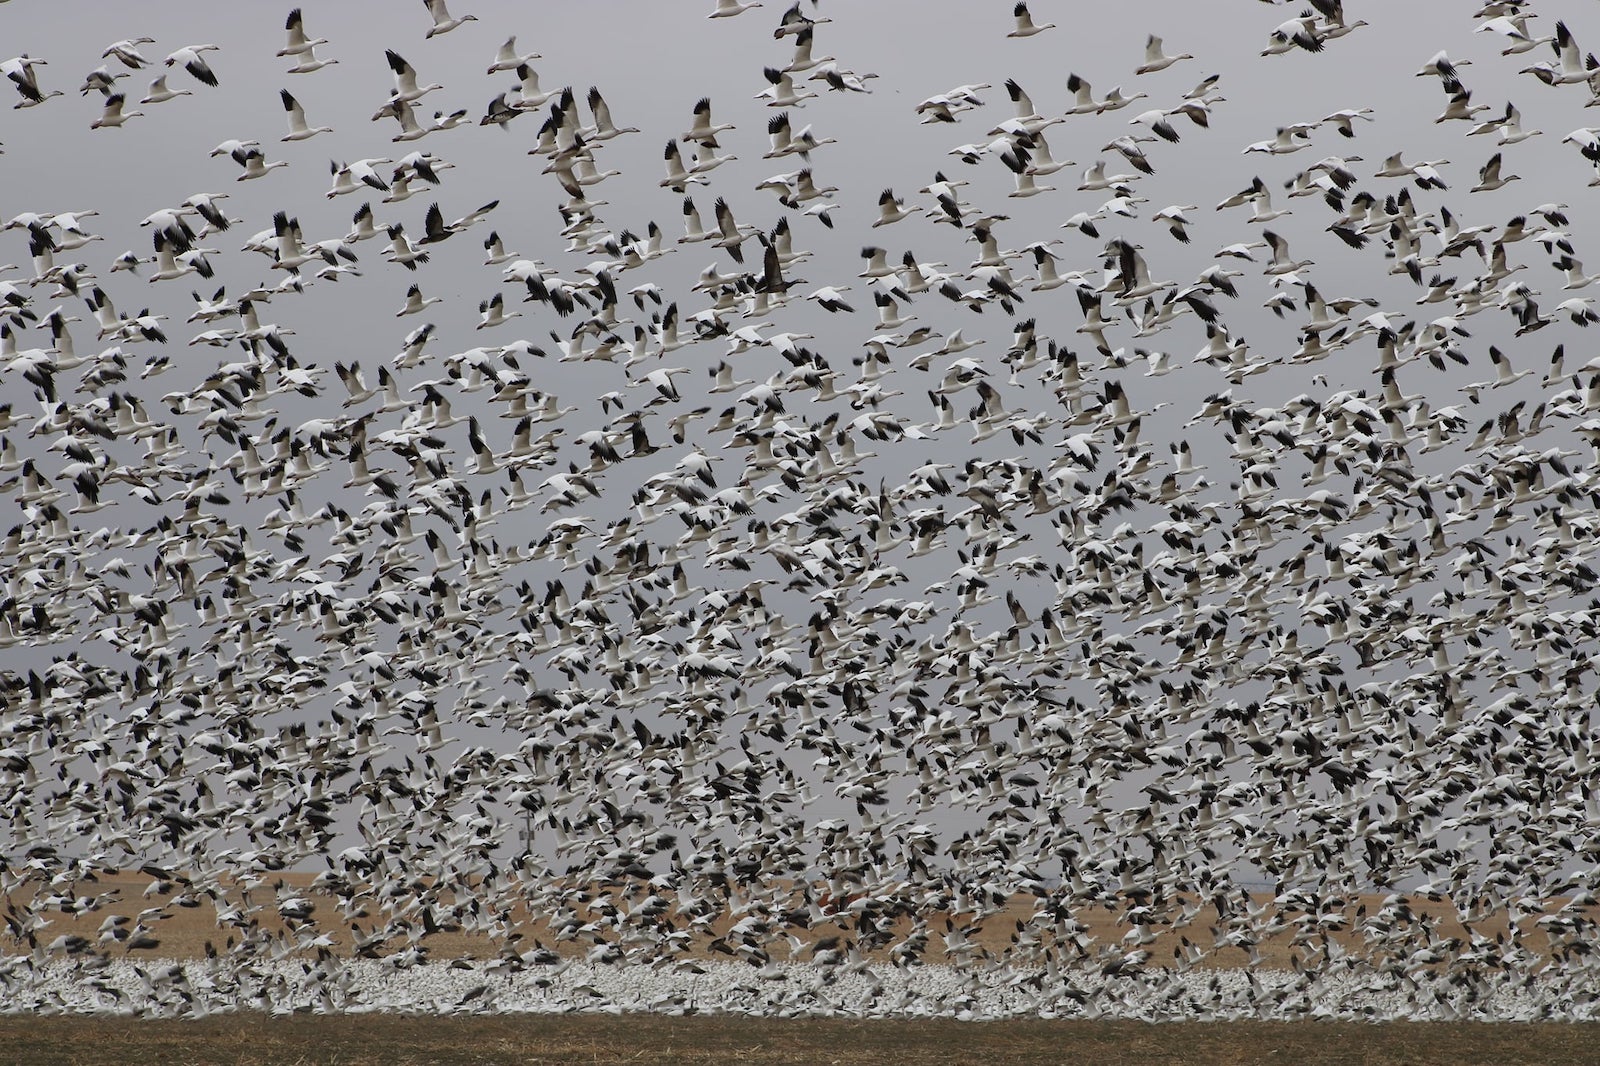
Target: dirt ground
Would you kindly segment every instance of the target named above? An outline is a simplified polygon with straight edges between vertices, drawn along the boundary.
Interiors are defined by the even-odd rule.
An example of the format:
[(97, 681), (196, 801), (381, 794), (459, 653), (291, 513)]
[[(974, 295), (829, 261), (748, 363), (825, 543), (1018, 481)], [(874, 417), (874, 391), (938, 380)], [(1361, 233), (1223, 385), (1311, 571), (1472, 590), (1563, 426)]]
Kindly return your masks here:
[(1600, 1062), (1600, 1024), (1513, 1024), (1175, 1023), (1010, 1021), (1001, 1023), (793, 1020), (611, 1016), (431, 1018), (400, 1016), (297, 1017), (278, 1019), (242, 1015), (183, 1021), (70, 1018), (0, 1018), (0, 1060), (30, 1066), (310, 1066), (531, 1066), (624, 1064), (790, 1066), (935, 1063), (956, 1064), (1170, 1066), (1174, 1064), (1233, 1064), (1466, 1066)]
[[(36, 885), (29, 899), (50, 923), (33, 935), (43, 945), (63, 935), (82, 936), (114, 957), (129, 952), (128, 941), (100, 941), (108, 917), (125, 915), (130, 929), (143, 911), (159, 910), (160, 919), (146, 919), (149, 940), (131, 952), (145, 957), (200, 958), (211, 950), (224, 951), (240, 930), (218, 919), (241, 900), (237, 890), (225, 892), (219, 902), (200, 894), (196, 905), (180, 905), (182, 886), (173, 884), (166, 892), (151, 891), (152, 877), (134, 871), (103, 874), (60, 895), (100, 900), (95, 909), (72, 915), (58, 905), (41, 905)], [(351, 954), (354, 932), (369, 933), (384, 923), (375, 900), (364, 917), (342, 917), (335, 896), (309, 890), (311, 874), (279, 873), (251, 894), (255, 903), (266, 903), (258, 914), (263, 928), (282, 935), (285, 925), (275, 917), (273, 884), (306, 896), (315, 904), (305, 935), (326, 934), (328, 949), (339, 955)], [(1197, 906), (1194, 921), (1183, 929), (1157, 924), (1148, 927), (1150, 965), (1170, 965), (1196, 948), (1206, 949), (1199, 966), (1238, 967), (1250, 961), (1245, 947), (1215, 947), (1215, 911)], [(1118, 953), (1131, 947), (1128, 911), (1133, 903), (1125, 900), (1118, 908), (1082, 908), (1072, 915), (1097, 953)], [(1435, 937), (1501, 936), (1507, 928), (1504, 916), (1464, 929), (1451, 902), (1412, 896), (1406, 901), (1413, 915), (1432, 924)], [(970, 941), (995, 956), (1009, 950), (1035, 907), (1031, 897), (1019, 897), (983, 922)], [(420, 938), (432, 961), (493, 958), (498, 947), (486, 934), (446, 929)], [(513, 915), (521, 951), (540, 943), (562, 955), (581, 956), (594, 945), (594, 939), (560, 940), (540, 917), (523, 912)], [(1280, 932), (1262, 938), (1253, 948), (1262, 969), (1289, 969), (1297, 956), (1303, 962), (1317, 949), (1310, 942), (1295, 944), (1296, 928), (1287, 924)], [(1362, 954), (1366, 948), (1355, 926), (1365, 915), (1375, 915), (1383, 904), (1380, 896), (1359, 896), (1346, 900), (1343, 924), (1329, 927), (1331, 939), (1348, 953)], [(788, 929), (807, 947), (794, 953), (783, 935), (772, 946), (773, 956), (806, 958), (810, 943), (850, 929), (822, 924), (810, 929)], [(945, 961), (939, 937), (945, 922), (936, 914), (929, 923), (932, 941), (923, 959), (929, 963)], [(1550, 942), (1528, 919), (1521, 923), (1529, 951), (1546, 952)], [(720, 958), (709, 936), (689, 943), (688, 956)], [(0, 954), (27, 950), (9, 929), (0, 928)], [(380, 954), (407, 947), (407, 940), (399, 937), (381, 946)], [(3, 901), (8, 907), (23, 903), (26, 889), (17, 889)], [(622, 889), (597, 889), (591, 894), (622, 900)], [(910, 929), (909, 919), (898, 921), (896, 940)], [(1257, 896), (1256, 906), (1270, 904), (1270, 897)], [(725, 930), (729, 922), (724, 918), (713, 931)]]

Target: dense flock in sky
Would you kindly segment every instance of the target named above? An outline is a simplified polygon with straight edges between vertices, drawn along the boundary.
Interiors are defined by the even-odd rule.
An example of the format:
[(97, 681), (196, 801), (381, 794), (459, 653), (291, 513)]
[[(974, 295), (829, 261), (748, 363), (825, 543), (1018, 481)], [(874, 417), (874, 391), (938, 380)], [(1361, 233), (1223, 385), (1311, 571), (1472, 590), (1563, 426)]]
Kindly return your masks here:
[[(1594, 9), (1580, 4), (1209, 3), (1204, 21), (1153, 2), (1112, 5), (1099, 48), (1076, 3), (962, 4), (904, 24), (889, 4), (719, 2), (713, 11), (614, 13), (606, 33), (627, 62), (525, 5), (400, 3), (358, 19), (319, 5), (228, 31), (233, 8), (182, 21), (130, 10), (45, 31), (38, 0), (3, 6), (14, 109), (0, 119), (0, 482), (5, 500), (0, 645), (0, 825), (10, 978), (47, 959), (159, 956), (162, 919), (189, 904), (216, 908), (218, 951), (241, 964), (349, 929), (362, 951), (421, 964), (440, 929), (489, 933), (507, 972), (553, 961), (513, 918), (527, 903), (591, 962), (670, 965), (700, 944), (763, 972), (794, 935), (821, 966), (1043, 967), (1120, 978), (1218, 961), (1248, 967), (1264, 937), (1291, 936), (1300, 987), (1354, 967), (1426, 999), (1535, 976), (1592, 993), (1599, 420), (1592, 196), (1600, 159)], [(88, 874), (114, 867), (148, 872), (150, 909), (91, 938), (57, 936), (51, 918), (105, 906)], [(1003, 957), (975, 946), (974, 929), (1016, 897), (1032, 906)], [(1448, 898), (1465, 925), (1449, 936), (1407, 902)], [(1080, 919), (1110, 911), (1123, 936), (1088, 938)], [(279, 874), (318, 872), (316, 908)], [(1183, 934), (1173, 958), (1147, 948), (1166, 929)]]

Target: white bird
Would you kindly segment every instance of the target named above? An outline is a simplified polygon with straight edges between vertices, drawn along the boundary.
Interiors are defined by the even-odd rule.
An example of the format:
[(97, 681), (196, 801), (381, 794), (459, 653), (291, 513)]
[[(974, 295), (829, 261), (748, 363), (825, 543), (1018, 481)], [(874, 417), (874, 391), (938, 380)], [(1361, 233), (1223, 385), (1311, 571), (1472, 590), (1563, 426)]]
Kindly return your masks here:
[(1030, 37), (1056, 26), (1052, 22), (1040, 25), (1034, 23), (1025, 0), (1019, 0), (1013, 7), (1014, 29), (1006, 35), (1012, 38), (1021, 38)]
[(474, 329), (490, 328), (500, 325), (512, 318), (523, 316), (521, 311), (512, 311), (508, 313), (504, 311), (503, 297), (501, 293), (496, 293), (478, 305), (481, 319)]
[(432, 83), (426, 86), (420, 86), (417, 71), (402, 57), (392, 50), (386, 50), (385, 55), (394, 78), (394, 91), (393, 96), (407, 103), (414, 103), (429, 93), (443, 88), (442, 84)]
[(182, 47), (169, 54), (165, 60), (165, 65), (170, 68), (180, 64), (197, 80), (210, 87), (217, 87), (218, 83), (217, 77), (203, 58), (203, 52), (220, 50), (217, 44), (200, 44)]
[(167, 101), (179, 96), (193, 95), (191, 90), (184, 89), (174, 90), (167, 87), (165, 74), (151, 80), (146, 96), (140, 99), (139, 104), (153, 104)]
[(332, 133), (334, 128), (327, 126), (312, 127), (308, 125), (303, 107), (288, 90), (280, 90), (280, 98), (285, 111), (289, 129), (289, 133), (280, 139), (284, 142), (305, 140), (320, 133)]
[(406, 300), (401, 309), (395, 313), (395, 317), (401, 317), (422, 312), (428, 306), (443, 302), (443, 298), (438, 296), (424, 297), (418, 284), (412, 284), (407, 291)]
[(275, 54), (279, 57), (301, 56), (311, 53), (316, 46), (329, 43), (326, 38), (309, 38), (304, 31), (301, 8), (296, 8), (291, 10), (286, 20), (287, 44)]
[(504, 71), (513, 71), (535, 59), (543, 58), (539, 53), (531, 53), (522, 54), (516, 50), (516, 36), (512, 35), (500, 46), (493, 61), (487, 69), (486, 73), (493, 74)]
[(108, 46), (102, 53), (101, 58), (115, 58), (132, 69), (140, 69), (150, 63), (138, 50), (138, 45), (154, 43), (155, 39), (147, 36), (135, 38), (118, 41)]
[(142, 116), (144, 112), (136, 111), (123, 111), (125, 99), (124, 95), (120, 93), (115, 93), (105, 99), (102, 115), (90, 124), (90, 129), (111, 128), (120, 127), (130, 118)]
[(26, 52), (20, 56), (0, 62), (0, 74), (4, 74), (12, 83), (23, 98), (23, 103), (16, 106), (41, 103), (47, 98), (39, 87), (35, 67), (48, 64), (46, 60), (30, 57)]
[(1182, 60), (1195, 58), (1192, 54), (1184, 53), (1173, 55), (1166, 55), (1163, 50), (1163, 42), (1159, 36), (1152, 34), (1147, 37), (1144, 62), (1136, 69), (1135, 74), (1155, 73), (1165, 69)]
[(309, 48), (298, 56), (296, 64), (286, 71), (291, 74), (304, 74), (313, 73), (327, 66), (339, 63), (337, 58), (319, 58), (316, 54), (314, 48)]
[(451, 31), (468, 22), (477, 20), (477, 16), (470, 14), (458, 17), (452, 17), (447, 8), (446, 0), (424, 0), (424, 4), (433, 22), (426, 34), (426, 39), (431, 39), (436, 36)]
[(752, 0), (752, 2), (740, 2), (740, 0), (717, 0), (716, 8), (707, 18), (723, 18), (734, 17), (750, 9), (763, 6), (759, 0)]

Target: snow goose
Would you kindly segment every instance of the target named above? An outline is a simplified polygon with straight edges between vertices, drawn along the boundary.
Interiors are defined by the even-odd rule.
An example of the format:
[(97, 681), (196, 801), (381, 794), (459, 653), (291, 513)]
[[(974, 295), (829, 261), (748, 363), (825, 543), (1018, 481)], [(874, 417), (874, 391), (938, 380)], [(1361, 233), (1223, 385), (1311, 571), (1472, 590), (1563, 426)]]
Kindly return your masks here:
[(516, 36), (512, 35), (502, 44), (497, 52), (494, 60), (487, 69), (486, 73), (493, 74), (503, 71), (513, 71), (532, 60), (543, 58), (540, 54), (531, 52), (524, 54), (519, 54), (516, 48)]
[(403, 143), (418, 140), (434, 131), (434, 126), (423, 127), (418, 121), (414, 110), (410, 103), (398, 97), (393, 97), (387, 109), (389, 116), (395, 118), (401, 127), (400, 131), (391, 138), (392, 142)]
[(81, 95), (86, 96), (92, 91), (100, 91), (104, 95), (108, 95), (115, 90), (115, 81), (129, 76), (128, 72), (124, 71), (113, 73), (103, 65), (85, 75), (85, 80), (79, 90)]
[(103, 52), (101, 58), (116, 58), (131, 69), (140, 69), (150, 63), (138, 50), (138, 45), (154, 43), (154, 38), (142, 36), (137, 38), (118, 41), (108, 46)]
[(1174, 55), (1166, 55), (1163, 50), (1162, 37), (1152, 34), (1147, 37), (1144, 62), (1135, 71), (1136, 75), (1158, 72), (1167, 68), (1182, 60), (1195, 58), (1191, 54), (1185, 53)]
[(723, 154), (718, 154), (716, 150), (717, 146), (715, 142), (700, 141), (695, 143), (693, 160), (689, 167), (689, 172), (694, 175), (701, 175), (715, 169), (724, 163), (738, 159), (733, 153)]
[(809, 26), (795, 35), (794, 51), (790, 62), (782, 69), (786, 73), (798, 73), (810, 70), (820, 65), (837, 62), (836, 57), (831, 56), (813, 57), (812, 50), (814, 31)]
[(306, 140), (320, 133), (333, 132), (333, 128), (328, 126), (312, 127), (308, 125), (303, 107), (289, 91), (285, 89), (280, 91), (280, 97), (287, 118), (289, 133), (280, 139), (285, 142)]
[(712, 242), (715, 246), (725, 249), (736, 262), (743, 262), (741, 244), (757, 232), (757, 228), (748, 224), (740, 225), (736, 221), (730, 207), (724, 198), (719, 197), (714, 204), (714, 211), (718, 229), (719, 238)]
[(1457, 69), (1461, 66), (1471, 65), (1471, 60), (1452, 61), (1446, 51), (1440, 50), (1414, 74), (1418, 77), (1438, 76), (1441, 80), (1447, 93), (1454, 93), (1462, 87)]
[(1303, 14), (1282, 23), (1269, 34), (1269, 46), (1259, 54), (1265, 56), (1285, 54), (1298, 47), (1307, 51), (1318, 52), (1323, 48), (1322, 40), (1317, 31), (1317, 16), (1309, 10)]
[(1502, 154), (1497, 151), (1480, 169), (1478, 182), (1469, 192), (1494, 191), (1515, 180), (1519, 180), (1520, 176), (1515, 174), (1505, 175), (1501, 174)]
[(449, 32), (471, 21), (477, 21), (477, 16), (471, 14), (452, 18), (448, 10), (446, 0), (424, 0), (425, 7), (433, 21), (432, 27), (427, 31), (425, 39), (431, 39), (435, 36)]
[(24, 104), (41, 104), (46, 98), (40, 89), (34, 67), (41, 65), (48, 65), (46, 60), (30, 57), (26, 52), (21, 55), (0, 63), (0, 74), (4, 74), (12, 83), (23, 98)]
[(795, 107), (802, 106), (804, 101), (817, 95), (803, 86), (796, 86), (789, 73), (769, 67), (762, 72), (769, 83), (768, 88), (755, 95), (753, 99), (766, 100), (769, 107)]
[(1352, 139), (1355, 135), (1353, 123), (1355, 119), (1359, 118), (1369, 122), (1377, 121), (1371, 116), (1375, 113), (1372, 108), (1355, 108), (1336, 111), (1321, 119), (1322, 123), (1333, 123), (1341, 136)]
[(479, 310), (481, 318), (474, 329), (483, 329), (498, 326), (512, 318), (523, 316), (521, 311), (504, 312), (503, 295), (497, 292), (488, 299), (479, 303)]
[(594, 118), (594, 125), (582, 131), (587, 141), (605, 141), (623, 134), (641, 132), (637, 127), (618, 128), (613, 122), (609, 107), (605, 101), (598, 87), (591, 86), (587, 95), (587, 102)]
[(915, 213), (914, 210), (906, 208), (903, 201), (896, 197), (891, 188), (885, 188), (879, 196), (879, 217), (871, 224), (874, 228), (895, 223)]
[(1014, 173), (1014, 190), (1008, 193), (1008, 197), (1019, 198), (1025, 198), (1056, 190), (1055, 186), (1037, 184), (1035, 180), (1035, 172), (1029, 168)]
[(286, 20), (285, 27), (287, 34), (287, 42), (285, 47), (277, 51), (276, 57), (302, 56), (311, 52), (315, 46), (329, 43), (326, 38), (309, 39), (304, 30), (301, 8), (296, 8), (291, 10)]
[(407, 103), (413, 103), (429, 93), (443, 88), (442, 84), (434, 83), (419, 87), (417, 71), (406, 60), (393, 50), (386, 50), (385, 55), (394, 77), (395, 90), (394, 95)]
[(169, 88), (166, 83), (166, 75), (164, 74), (151, 81), (146, 96), (140, 99), (139, 104), (151, 104), (164, 102), (185, 95), (193, 95), (191, 90), (184, 89), (174, 90)]
[(1531, 73), (1547, 84), (1554, 85), (1576, 84), (1588, 82), (1595, 72), (1586, 66), (1584, 56), (1564, 21), (1558, 21), (1553, 45), (1559, 57), (1559, 64), (1541, 63), (1522, 69), (1521, 73)]
[(1299, 123), (1277, 128), (1274, 139), (1252, 143), (1242, 150), (1241, 154), (1262, 153), (1277, 155), (1287, 154), (1301, 150), (1310, 146), (1309, 131), (1315, 124)]
[(407, 291), (405, 302), (400, 309), (395, 313), (395, 317), (403, 317), (421, 312), (431, 305), (443, 302), (443, 298), (438, 296), (424, 297), (418, 284), (412, 284)]
[(667, 176), (658, 183), (659, 187), (669, 189), (677, 193), (684, 193), (690, 183), (709, 184), (709, 179), (700, 174), (692, 174), (684, 166), (680, 149), (676, 140), (668, 140), (663, 155)]
[(750, 9), (763, 6), (759, 0), (753, 0), (753, 2), (740, 2), (740, 0), (717, 0), (716, 9), (706, 17), (714, 19), (719, 18), (728, 18), (736, 16)]
[(701, 97), (693, 109), (693, 123), (691, 129), (681, 135), (684, 140), (700, 142), (709, 140), (714, 141), (717, 134), (736, 129), (733, 124), (716, 124), (712, 122), (711, 111), (711, 102), (709, 97)]
[(90, 123), (90, 129), (121, 127), (129, 118), (142, 116), (144, 112), (136, 111), (123, 111), (125, 96), (119, 92), (105, 98), (102, 115)]
[(1055, 27), (1054, 23), (1035, 24), (1031, 17), (1026, 0), (1018, 0), (1013, 9), (1014, 29), (1006, 35), (1010, 38), (1024, 38), (1033, 36)]
[(1401, 151), (1387, 157), (1381, 169), (1374, 174), (1375, 177), (1409, 177), (1414, 179), (1419, 187), (1426, 189), (1431, 188), (1445, 189), (1447, 186), (1436, 168), (1448, 164), (1449, 160), (1441, 159), (1410, 165), (1404, 164)]
[(1180, 242), (1186, 244), (1191, 241), (1186, 227), (1192, 224), (1183, 212), (1199, 210), (1195, 205), (1169, 205), (1150, 216), (1152, 222), (1165, 222), (1171, 235)]
[(405, 235), (402, 224), (392, 224), (386, 227), (386, 231), (391, 241), (391, 246), (385, 254), (387, 259), (400, 265), (411, 271), (416, 271), (418, 264), (428, 262), (431, 254), (411, 242)]
[(165, 65), (170, 68), (180, 64), (197, 80), (210, 87), (217, 87), (218, 81), (215, 74), (203, 58), (203, 52), (220, 50), (220, 46), (213, 44), (186, 45), (169, 54), (165, 60)]
[(1480, 24), (1474, 32), (1495, 32), (1501, 34), (1510, 44), (1500, 53), (1504, 56), (1519, 54), (1534, 50), (1545, 44), (1552, 44), (1557, 40), (1555, 35), (1535, 37), (1530, 36), (1527, 30), (1527, 21), (1532, 15), (1526, 12), (1489, 18)]
[(1128, 120), (1128, 124), (1146, 126), (1164, 140), (1174, 143), (1180, 141), (1180, 136), (1167, 120), (1176, 112), (1171, 112), (1161, 109), (1153, 109), (1144, 112)]
[(853, 313), (854, 309), (844, 299), (841, 294), (849, 290), (850, 286), (825, 286), (807, 294), (806, 298), (814, 300), (822, 307), (831, 313), (837, 313), (841, 311)]
[(1489, 109), (1489, 105), (1483, 104), (1475, 105), (1471, 104), (1471, 91), (1463, 89), (1452, 94), (1446, 107), (1434, 120), (1436, 125), (1448, 121), (1475, 121), (1478, 114)]
[(773, 34), (775, 40), (785, 36), (797, 34), (806, 29), (816, 25), (833, 22), (830, 18), (818, 18), (807, 16), (801, 12), (801, 0), (795, 0), (780, 19), (780, 24)]
[(876, 79), (880, 76), (874, 72), (860, 73), (842, 69), (835, 60), (820, 63), (807, 79), (811, 81), (822, 80), (827, 83), (829, 91), (846, 91), (867, 94), (871, 92), (866, 86), (867, 81)]
[(286, 71), (291, 74), (309, 74), (340, 61), (335, 58), (324, 59), (316, 56), (314, 49), (309, 49), (297, 57), (297, 63)]

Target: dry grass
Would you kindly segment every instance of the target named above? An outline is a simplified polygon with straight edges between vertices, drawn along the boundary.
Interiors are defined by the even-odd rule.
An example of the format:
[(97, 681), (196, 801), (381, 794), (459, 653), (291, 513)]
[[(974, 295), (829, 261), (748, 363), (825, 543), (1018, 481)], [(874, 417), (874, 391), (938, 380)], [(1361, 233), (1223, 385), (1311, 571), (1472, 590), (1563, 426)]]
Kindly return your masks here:
[(529, 1066), (536, 1064), (682, 1064), (738, 1063), (759, 1066), (938, 1062), (952, 1064), (1225, 1064), (1255, 1063), (1442, 1066), (1600, 1062), (1600, 1024), (1234, 1023), (1145, 1024), (1132, 1022), (874, 1022), (588, 1016), (449, 1018), (386, 1016), (264, 1018), (253, 1014), (191, 1021), (136, 1021), (84, 1018), (0, 1018), (0, 1060), (31, 1066), (183, 1066), (202, 1063), (235, 1066)]

